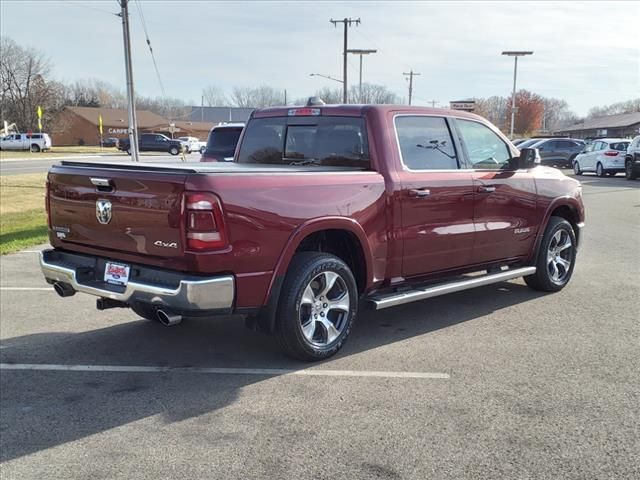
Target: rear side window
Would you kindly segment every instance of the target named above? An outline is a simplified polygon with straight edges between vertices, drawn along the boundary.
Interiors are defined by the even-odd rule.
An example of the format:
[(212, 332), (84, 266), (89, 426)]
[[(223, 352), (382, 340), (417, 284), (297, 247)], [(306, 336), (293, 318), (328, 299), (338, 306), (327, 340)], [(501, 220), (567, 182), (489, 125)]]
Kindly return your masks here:
[(511, 156), (510, 152), (505, 142), (494, 132), (486, 126), (481, 123), (467, 120), (458, 119), (457, 121), (468, 155), (472, 168), (477, 169), (498, 170), (508, 167)]
[(370, 165), (368, 144), (364, 119), (360, 117), (312, 116), (308, 117), (277, 117), (252, 119), (248, 124), (239, 150), (238, 163), (263, 163), (287, 165), (315, 165), (366, 168)]
[(458, 169), (457, 157), (448, 125), (443, 117), (417, 116), (399, 116), (394, 119), (403, 164), (410, 170), (433, 170)]
[(629, 142), (618, 142), (614, 143), (611, 143), (609, 147), (613, 150), (620, 151), (626, 151), (629, 145)]

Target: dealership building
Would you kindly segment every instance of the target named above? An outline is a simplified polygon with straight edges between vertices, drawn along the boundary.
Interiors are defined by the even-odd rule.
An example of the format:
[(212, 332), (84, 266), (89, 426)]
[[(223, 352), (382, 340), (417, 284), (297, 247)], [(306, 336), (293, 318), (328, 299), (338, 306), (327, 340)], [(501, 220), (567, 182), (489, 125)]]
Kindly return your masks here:
[(640, 112), (629, 113), (590, 118), (562, 129), (555, 133), (560, 135), (583, 139), (610, 137), (611, 138), (632, 138), (640, 134)]
[[(56, 118), (55, 123), (51, 131), (53, 145), (100, 145), (99, 118), (102, 117), (103, 131), (102, 138), (125, 138), (128, 134), (128, 111), (124, 109), (113, 109), (98, 107), (66, 107)], [(172, 122), (161, 116), (150, 111), (136, 109), (138, 131), (161, 133), (171, 137), (194, 136), (206, 141), (210, 129), (217, 123), (210, 122), (186, 121), (178, 121)]]

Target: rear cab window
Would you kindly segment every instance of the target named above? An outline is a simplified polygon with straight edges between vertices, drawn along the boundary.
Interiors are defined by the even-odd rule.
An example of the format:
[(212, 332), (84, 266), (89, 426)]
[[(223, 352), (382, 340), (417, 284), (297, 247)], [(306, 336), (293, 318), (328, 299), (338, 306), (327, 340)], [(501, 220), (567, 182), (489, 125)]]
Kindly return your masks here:
[(297, 116), (254, 118), (248, 122), (240, 149), (237, 162), (244, 163), (286, 165), (312, 165), (342, 167), (352, 167), (362, 169), (370, 169), (370, 160), (366, 126), (363, 117), (331, 116), (311, 115), (313, 116)]
[(613, 150), (620, 151), (626, 151), (629, 145), (629, 142), (614, 142), (616, 143), (612, 143), (608, 146)]
[(212, 152), (220, 150), (234, 150), (242, 131), (242, 127), (230, 127), (226, 128), (217, 128), (211, 131), (208, 138), (206, 149)]

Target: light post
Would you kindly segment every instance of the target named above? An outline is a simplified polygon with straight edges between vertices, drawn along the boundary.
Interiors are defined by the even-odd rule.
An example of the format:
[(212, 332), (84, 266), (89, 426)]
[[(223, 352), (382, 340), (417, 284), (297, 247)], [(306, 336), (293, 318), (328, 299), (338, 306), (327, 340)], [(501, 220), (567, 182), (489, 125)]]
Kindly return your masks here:
[(516, 109), (515, 105), (516, 85), (517, 73), (518, 57), (522, 56), (531, 55), (535, 52), (531, 51), (503, 51), (502, 55), (515, 57), (514, 67), (513, 88), (512, 97), (511, 118), (510, 135), (510, 139), (513, 139), (514, 135), (514, 129), (515, 113)]
[(366, 55), (370, 54), (377, 53), (377, 50), (373, 49), (348, 49), (347, 53), (355, 54), (360, 56), (359, 63), (359, 98), (361, 104), (362, 102), (362, 75), (363, 55)]

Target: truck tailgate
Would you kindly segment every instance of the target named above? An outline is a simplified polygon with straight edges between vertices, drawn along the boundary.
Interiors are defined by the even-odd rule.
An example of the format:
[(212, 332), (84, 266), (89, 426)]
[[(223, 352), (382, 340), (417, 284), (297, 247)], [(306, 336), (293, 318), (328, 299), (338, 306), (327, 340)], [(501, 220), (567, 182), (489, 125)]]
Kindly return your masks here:
[(71, 244), (78, 244), (113, 251), (136, 253), (161, 257), (175, 257), (183, 254), (182, 204), (185, 180), (189, 172), (177, 170), (149, 171), (143, 170), (132, 172), (125, 169), (101, 168), (98, 164), (90, 168), (64, 165), (52, 167), (48, 177), (48, 194), (51, 228), (60, 241)]

